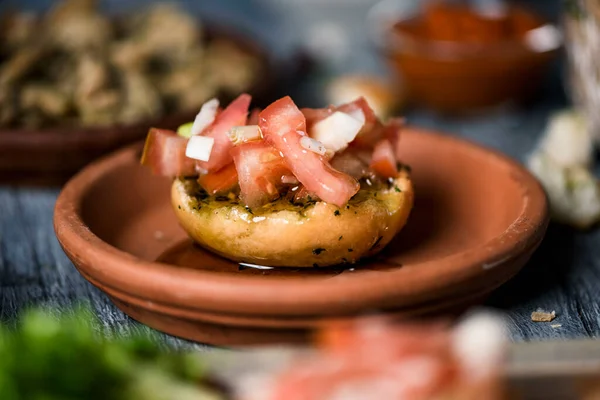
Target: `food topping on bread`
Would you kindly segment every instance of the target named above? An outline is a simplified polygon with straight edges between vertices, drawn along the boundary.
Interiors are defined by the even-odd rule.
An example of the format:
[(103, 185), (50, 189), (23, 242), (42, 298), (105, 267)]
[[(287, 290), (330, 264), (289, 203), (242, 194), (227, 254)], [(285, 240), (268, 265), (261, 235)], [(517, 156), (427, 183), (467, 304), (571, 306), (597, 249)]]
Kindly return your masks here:
[(171, 200), (175, 214), (181, 226), (196, 243), (234, 261), (264, 266), (313, 268), (355, 263), (382, 250), (404, 226), (412, 208), (414, 195), (409, 170), (398, 163), (396, 152), (403, 119), (392, 119), (385, 123), (376, 118), (366, 101), (361, 98), (341, 106), (318, 109), (299, 109), (289, 97), (281, 98), (262, 110), (252, 110), (249, 116), (250, 96), (243, 94), (221, 111), (215, 102), (203, 106), (196, 120), (200, 122), (179, 129), (179, 133), (153, 128), (149, 133), (141, 162), (157, 174), (175, 178), (171, 190)]
[(399, 133), (403, 125), (403, 119), (392, 119), (386, 123), (379, 120), (363, 97), (339, 106), (316, 109), (299, 109), (290, 97), (281, 98), (262, 110), (253, 110), (249, 115), (251, 96), (243, 94), (221, 110), (217, 99), (211, 99), (203, 105), (194, 122), (181, 127), (178, 132), (154, 128), (149, 131), (141, 163), (149, 166), (155, 174), (176, 178), (197, 178), (200, 185), (209, 195), (235, 193), (247, 207), (259, 207), (284, 196), (296, 200), (309, 197), (342, 207), (360, 190), (361, 185), (384, 185), (397, 177), (399, 172), (396, 151)]

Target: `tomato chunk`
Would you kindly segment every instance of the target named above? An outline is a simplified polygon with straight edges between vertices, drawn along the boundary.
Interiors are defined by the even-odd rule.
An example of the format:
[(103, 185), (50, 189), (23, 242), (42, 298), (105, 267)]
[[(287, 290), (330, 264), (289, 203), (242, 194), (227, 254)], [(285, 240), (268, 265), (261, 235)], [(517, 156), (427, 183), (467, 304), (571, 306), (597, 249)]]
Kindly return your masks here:
[(354, 116), (364, 116), (364, 126), (351, 144), (351, 146), (358, 147), (367, 147), (372, 148), (382, 137), (383, 133), (382, 129), (383, 125), (382, 124), (364, 97), (361, 97), (352, 102), (344, 104), (338, 107), (337, 111), (344, 112)]
[(394, 149), (390, 141), (385, 138), (377, 143), (374, 149), (370, 167), (373, 170), (379, 175), (386, 178), (395, 178), (398, 174), (397, 163)]
[(342, 398), (349, 394), (358, 399), (408, 399), (421, 400), (450, 397), (454, 398), (453, 394), (458, 394), (463, 381), (457, 368), (457, 362), (452, 351), (450, 331), (441, 324), (392, 326), (383, 321), (366, 319), (357, 324), (342, 323), (339, 327), (332, 326), (320, 332), (319, 343), (320, 350), (317, 355), (292, 365), (281, 377), (275, 386), (273, 399), (280, 400)]
[(216, 116), (215, 121), (201, 135), (214, 138), (214, 143), (209, 161), (199, 161), (198, 164), (201, 168), (209, 172), (215, 172), (231, 163), (232, 159), (230, 152), (233, 146), (227, 135), (228, 132), (232, 127), (246, 125), (251, 96), (247, 94), (242, 94), (237, 99), (232, 102), (221, 112)]
[(306, 119), (306, 126), (309, 131), (314, 124), (315, 124), (326, 118), (332, 114), (336, 111), (335, 107), (329, 106), (330, 107), (317, 109), (309, 108), (302, 108), (301, 111)]
[(232, 163), (227, 166), (215, 172), (208, 173), (200, 176), (198, 179), (199, 184), (211, 195), (227, 193), (231, 191), (238, 183), (238, 175), (234, 163)]
[(406, 123), (404, 118), (391, 118), (387, 122), (383, 128), (383, 138), (388, 139), (391, 143), (394, 150), (394, 153), (397, 157), (401, 131), (405, 126)]
[(141, 164), (150, 168), (154, 174), (163, 176), (172, 177), (197, 176), (196, 161), (185, 156), (185, 152), (188, 140), (173, 131), (164, 129), (151, 128), (147, 136), (141, 160)]
[(353, 178), (332, 168), (323, 157), (302, 147), (300, 141), (302, 137), (306, 135), (306, 121), (304, 116), (288, 95), (273, 103), (261, 112), (259, 120), (259, 125), (267, 142), (283, 154), (285, 160), (291, 170), (300, 182), (305, 186), (307, 190), (314, 193), (323, 201), (340, 206), (346, 204), (350, 198), (356, 194), (360, 187), (359, 183)]
[(248, 118), (247, 125), (258, 125), (258, 118), (261, 111), (261, 109), (259, 108), (254, 108), (250, 114)]
[(240, 196), (242, 200), (247, 206), (251, 208), (260, 206), (276, 199), (279, 197), (279, 190), (283, 184), (282, 177), (292, 174), (287, 165), (279, 153), (271, 146), (263, 141), (257, 141), (255, 142), (250, 142), (234, 147), (231, 151), (237, 172), (240, 188)]

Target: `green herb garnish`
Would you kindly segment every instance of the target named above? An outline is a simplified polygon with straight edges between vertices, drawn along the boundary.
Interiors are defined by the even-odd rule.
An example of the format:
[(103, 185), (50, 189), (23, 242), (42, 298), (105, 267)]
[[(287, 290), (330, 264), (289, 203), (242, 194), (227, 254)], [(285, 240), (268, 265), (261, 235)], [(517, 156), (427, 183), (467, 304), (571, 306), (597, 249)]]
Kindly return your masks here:
[(177, 132), (178, 135), (186, 138), (190, 138), (192, 135), (192, 130), (193, 122), (189, 122), (178, 127)]
[(0, 326), (0, 399), (21, 400), (37, 399), (60, 400), (80, 399), (95, 400), (185, 400), (192, 399), (223, 400), (225, 396), (210, 388), (206, 378), (206, 370), (202, 360), (198, 354), (172, 353), (161, 351), (157, 344), (159, 339), (148, 329), (126, 338), (105, 339), (96, 334), (102, 326), (89, 309), (81, 307), (61, 316), (54, 316), (41, 310), (25, 311), (15, 330)]

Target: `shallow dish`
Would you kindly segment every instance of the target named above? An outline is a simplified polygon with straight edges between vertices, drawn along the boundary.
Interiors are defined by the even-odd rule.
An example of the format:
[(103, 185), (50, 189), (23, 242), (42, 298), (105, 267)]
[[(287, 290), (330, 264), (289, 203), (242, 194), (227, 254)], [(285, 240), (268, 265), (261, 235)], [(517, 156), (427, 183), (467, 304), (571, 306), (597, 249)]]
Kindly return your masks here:
[(326, 320), (345, 318), (364, 313), (385, 312), (403, 318), (458, 310), (479, 301), (518, 272), (528, 260), (543, 238), (548, 222), (547, 201), (541, 186), (524, 168), (501, 154), (448, 135), (412, 129), (402, 135), (402, 161), (412, 166), (416, 196), (414, 209), (407, 225), (379, 256), (347, 269), (260, 269), (230, 262), (194, 246), (177, 223), (170, 202), (170, 180), (154, 176), (139, 164), (140, 145), (122, 150), (85, 168), (65, 186), (57, 201), (54, 219), (56, 233), (62, 247), (84, 277), (109, 295), (116, 305), (135, 319), (164, 332), (190, 339), (220, 345), (303, 340), (309, 330)]

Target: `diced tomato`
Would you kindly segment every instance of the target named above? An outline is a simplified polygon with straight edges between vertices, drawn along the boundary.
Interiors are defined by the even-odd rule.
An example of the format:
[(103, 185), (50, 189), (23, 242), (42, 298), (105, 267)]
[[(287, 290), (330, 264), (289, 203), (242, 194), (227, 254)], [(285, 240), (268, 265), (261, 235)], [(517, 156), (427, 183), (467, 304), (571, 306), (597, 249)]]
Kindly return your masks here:
[(395, 178), (398, 174), (397, 163), (394, 149), (390, 141), (385, 138), (377, 143), (374, 149), (372, 159), (369, 167), (379, 175), (385, 178)]
[(250, 142), (234, 147), (231, 151), (237, 172), (240, 188), (240, 196), (243, 202), (251, 208), (260, 206), (279, 197), (279, 190), (282, 185), (282, 176), (292, 174), (278, 151), (263, 141)]
[(375, 143), (381, 139), (383, 132), (381, 131), (382, 125), (374, 112), (364, 97), (361, 97), (352, 102), (344, 104), (338, 107), (337, 111), (345, 112), (351, 115), (361, 112), (365, 119), (365, 122), (363, 127), (355, 139), (351, 144), (351, 146), (358, 147), (367, 147), (371, 148)]
[(405, 126), (405, 118), (390, 118), (386, 123), (383, 128), (383, 137), (390, 141), (394, 150), (394, 153), (397, 157), (401, 131)]
[[(336, 154), (331, 161), (331, 166), (337, 170), (346, 174), (347, 174), (356, 179), (360, 179), (368, 175), (369, 163), (364, 161), (353, 151), (346, 150), (346, 151)], [(370, 159), (370, 153), (369, 156)]]
[(291, 170), (298, 179), (309, 191), (314, 193), (323, 201), (340, 206), (346, 204), (350, 198), (358, 192), (360, 186), (355, 179), (332, 168), (323, 157), (302, 147), (300, 140), (306, 133), (306, 122), (304, 116), (288, 95), (270, 105), (260, 113), (259, 124), (266, 141), (282, 153), (286, 162)]
[(199, 184), (211, 195), (227, 193), (231, 191), (235, 187), (238, 182), (238, 175), (234, 163), (232, 163), (227, 166), (215, 172), (211, 172), (200, 176), (198, 179)]
[(357, 323), (342, 323), (330, 326), (320, 332), (319, 341), (319, 352), (311, 358), (295, 364), (281, 376), (271, 399), (276, 400), (313, 400), (327, 398), (345, 398), (341, 393), (351, 393), (353, 398), (368, 399), (398, 399), (427, 400), (433, 398), (445, 398), (455, 391), (457, 382), (460, 378), (451, 349), (450, 336), (445, 324), (391, 326), (383, 320), (367, 318)]
[(225, 108), (222, 112), (217, 115), (213, 124), (202, 133), (202, 136), (213, 137), (214, 143), (209, 161), (199, 161), (198, 165), (205, 170), (209, 172), (215, 172), (229, 164), (232, 160), (230, 150), (234, 147), (227, 135), (228, 132), (232, 127), (246, 125), (251, 96), (247, 94), (242, 94)]
[(317, 123), (331, 115), (336, 111), (343, 112), (352, 116), (358, 119), (364, 119), (364, 125), (355, 139), (350, 145), (352, 147), (372, 148), (386, 133), (382, 124), (363, 96), (353, 101), (336, 107), (330, 106), (326, 108), (318, 109), (303, 108), (302, 111), (306, 118), (307, 129), (309, 130)]
[(301, 111), (306, 119), (306, 126), (309, 131), (314, 124), (326, 118), (332, 114), (336, 111), (334, 106), (328, 106), (330, 107), (317, 109), (309, 108), (302, 108)]
[(261, 109), (259, 108), (254, 108), (250, 114), (248, 118), (247, 125), (258, 125), (258, 117), (261, 111)]
[(164, 129), (151, 128), (147, 136), (141, 160), (142, 165), (150, 167), (153, 173), (157, 175), (172, 177), (197, 176), (196, 161), (185, 156), (185, 152), (188, 140), (173, 131)]

